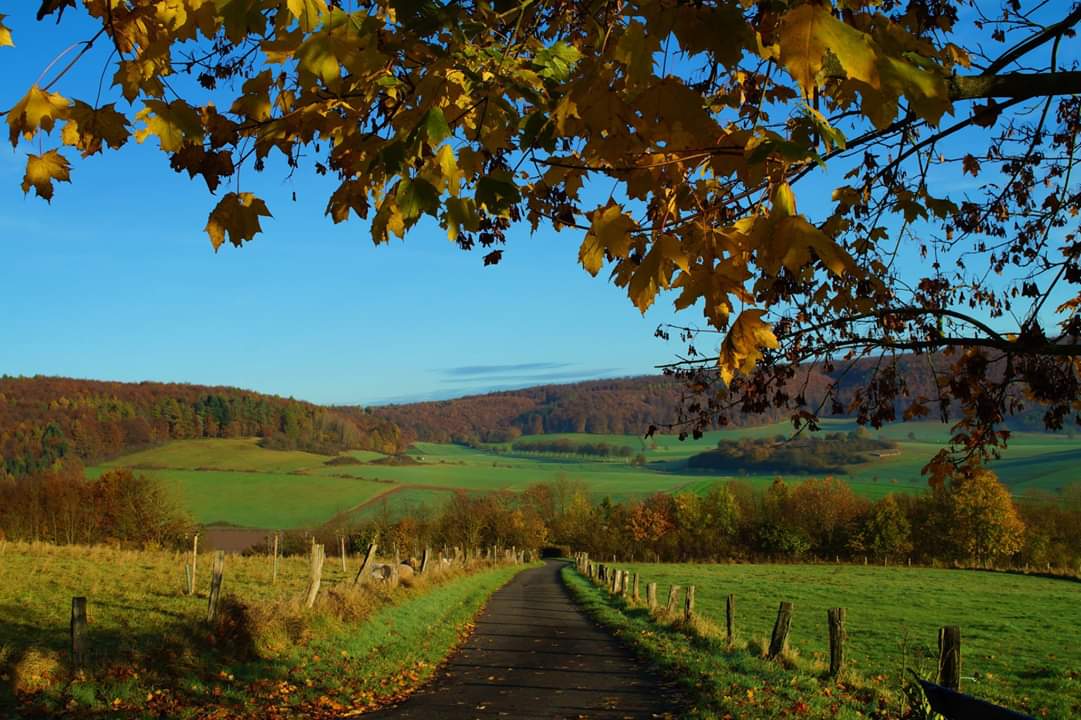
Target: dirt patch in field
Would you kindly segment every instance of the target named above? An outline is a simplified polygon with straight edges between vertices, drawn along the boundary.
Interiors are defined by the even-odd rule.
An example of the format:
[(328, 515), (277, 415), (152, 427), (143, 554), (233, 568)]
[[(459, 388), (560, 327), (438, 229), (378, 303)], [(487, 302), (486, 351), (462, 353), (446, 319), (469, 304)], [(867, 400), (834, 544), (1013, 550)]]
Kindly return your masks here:
[(241, 553), (255, 546), (265, 546), (267, 536), (273, 534), (272, 530), (245, 528), (225, 527), (207, 527), (200, 531), (200, 547), (209, 550), (221, 550), (231, 553)]

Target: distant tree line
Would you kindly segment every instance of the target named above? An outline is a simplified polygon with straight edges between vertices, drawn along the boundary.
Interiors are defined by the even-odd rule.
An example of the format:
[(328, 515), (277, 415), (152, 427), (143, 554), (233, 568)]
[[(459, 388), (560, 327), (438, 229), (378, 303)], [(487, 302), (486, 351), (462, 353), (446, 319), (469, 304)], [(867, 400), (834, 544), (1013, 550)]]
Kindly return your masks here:
[[(482, 443), (512, 442), (520, 436), (562, 433), (622, 434), (641, 435), (652, 424), (675, 423), (679, 417), (681, 398), (680, 382), (660, 376), (650, 376), (543, 386), (440, 401), (378, 407), (372, 412), (400, 426), (407, 439), (435, 442)], [(754, 418), (758, 422), (781, 420), (783, 416)]]
[(170, 440), (259, 436), (266, 447), (332, 453), (347, 449), (366, 449), (392, 453), (406, 448), (395, 424), (362, 411), (343, 413), (303, 402), (231, 388), (155, 383), (115, 383), (48, 377), (21, 378), (3, 376), (0, 381), (0, 476), (20, 477), (48, 470), (57, 460), (76, 459), (88, 464), (145, 446)]
[(585, 442), (564, 438), (560, 439), (520, 441), (515, 442), (511, 447), (515, 452), (577, 455), (604, 458), (628, 458), (635, 454), (634, 449), (628, 446), (611, 444), (606, 442)]
[(695, 455), (688, 459), (688, 467), (727, 472), (797, 474), (846, 473), (845, 466), (869, 461), (873, 453), (896, 450), (897, 444), (890, 441), (873, 438), (860, 430), (847, 433), (829, 433), (786, 439), (783, 435), (772, 439), (760, 438), (756, 439), (746, 438), (736, 441), (720, 441), (716, 449)]
[(182, 511), (160, 482), (124, 469), (109, 470), (96, 479), (88, 479), (78, 459), (59, 460), (46, 470), (0, 480), (0, 538), (9, 540), (40, 541), (58, 544), (95, 544), (110, 543), (136, 547), (153, 546), (175, 546), (181, 543), (193, 527), (192, 520)]
[(402, 547), (433, 545), (481, 546), (495, 544), (529, 547), (560, 545), (590, 552), (597, 558), (616, 556), (651, 561), (806, 560), (813, 558), (876, 562), (960, 562), (989, 566), (1017, 564), (1077, 568), (1081, 558), (1081, 484), (1069, 487), (1053, 503), (1042, 497), (1014, 499), (990, 471), (980, 470), (919, 494), (892, 494), (875, 501), (856, 496), (846, 482), (832, 478), (812, 479), (793, 485), (778, 479), (761, 491), (741, 481), (717, 483), (703, 493), (656, 494), (639, 500), (620, 502), (593, 499), (585, 484), (567, 478), (533, 486), (519, 494), (455, 495), (444, 509), (396, 518), (374, 518), (352, 529), (353, 537), (378, 537)]

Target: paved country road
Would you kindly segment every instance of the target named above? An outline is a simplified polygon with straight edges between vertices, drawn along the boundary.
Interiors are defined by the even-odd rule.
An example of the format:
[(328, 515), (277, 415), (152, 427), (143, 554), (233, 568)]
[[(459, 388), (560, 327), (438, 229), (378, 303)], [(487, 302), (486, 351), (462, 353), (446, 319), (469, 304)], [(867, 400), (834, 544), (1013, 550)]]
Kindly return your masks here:
[(669, 718), (678, 716), (678, 696), (607, 633), (597, 627), (574, 602), (559, 578), (562, 562), (548, 561), (544, 567), (524, 571), (492, 596), (476, 623), (475, 631), (425, 688), (398, 706), (361, 716), (366, 719), (466, 720), (491, 718), (534, 719), (572, 718), (577, 719)]

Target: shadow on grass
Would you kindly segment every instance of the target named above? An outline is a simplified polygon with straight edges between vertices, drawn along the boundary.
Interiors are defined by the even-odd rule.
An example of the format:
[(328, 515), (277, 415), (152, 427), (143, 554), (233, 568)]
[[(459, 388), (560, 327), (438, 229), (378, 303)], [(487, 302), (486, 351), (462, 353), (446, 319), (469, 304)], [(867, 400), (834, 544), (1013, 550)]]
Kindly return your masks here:
[[(287, 678), (291, 672), (287, 662), (259, 657), (253, 620), (249, 608), (229, 595), (223, 597), (219, 616), (213, 624), (176, 618), (151, 631), (137, 632), (88, 626), (85, 638), (87, 650), (82, 669), (73, 664), (68, 629), (42, 633), (39, 624), (21, 623), (12, 619), (17, 614), (11, 606), (0, 607), (0, 717), (16, 719), (69, 717), (98, 718), (138, 715), (173, 717), (184, 709), (196, 708), (208, 702), (208, 688), (216, 706), (226, 710), (239, 708), (246, 700), (244, 694), (220, 690), (225, 667), (229, 669), (228, 680), (273, 682)], [(137, 686), (155, 688), (138, 707), (128, 701), (114, 702)]]

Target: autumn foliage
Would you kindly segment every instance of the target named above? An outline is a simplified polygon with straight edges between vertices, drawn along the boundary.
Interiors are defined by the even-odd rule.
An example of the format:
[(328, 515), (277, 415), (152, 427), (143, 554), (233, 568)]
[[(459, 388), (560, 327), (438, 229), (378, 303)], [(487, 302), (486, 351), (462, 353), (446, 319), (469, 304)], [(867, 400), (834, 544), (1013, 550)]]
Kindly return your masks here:
[(18, 478), (0, 479), (0, 539), (86, 545), (110, 543), (132, 547), (172, 547), (182, 542), (192, 529), (193, 523), (161, 483), (126, 469), (109, 470), (96, 479), (87, 479), (81, 464), (76, 460), (55, 462), (49, 469)]
[(406, 548), (443, 545), (464, 547), (511, 546), (534, 548), (549, 545), (587, 551), (599, 558), (615, 556), (650, 561), (803, 561), (834, 558), (881, 563), (959, 563), (990, 567), (1022, 565), (1075, 568), (1081, 559), (1081, 540), (1069, 525), (1081, 521), (1081, 484), (1066, 490), (1067, 502), (1048, 502), (1046, 498), (1030, 497), (1014, 500), (992, 472), (983, 471), (920, 494), (890, 494), (874, 502), (856, 495), (846, 482), (830, 477), (790, 484), (779, 478), (760, 491), (741, 481), (718, 482), (703, 492), (660, 493), (624, 502), (593, 498), (585, 485), (565, 476), (552, 483), (534, 485), (519, 495), (495, 493), (475, 498), (460, 492), (440, 511), (401, 517), (379, 516), (349, 529), (353, 537), (365, 539), (376, 537)]
[(0, 474), (16, 477), (47, 471), (58, 460), (76, 459), (87, 464), (155, 443), (178, 439), (224, 437), (261, 437), (264, 446), (279, 449), (303, 449), (318, 452), (336, 452), (343, 449), (366, 449), (394, 453), (404, 448), (397, 426), (359, 411), (346, 415), (307, 403), (231, 388), (159, 383), (118, 383), (46, 377), (0, 377)]
[[(913, 418), (957, 406), (953, 451), (935, 462), (976, 464), (1007, 440), (1001, 424), (1032, 401), (1043, 404), (1045, 425), (1058, 428), (1081, 411), (1081, 334), (1076, 141), (1081, 127), (1081, 72), (1063, 67), (1081, 12), (1062, 3), (1007, 3), (993, 15), (958, 1), (834, 2), (815, 0), (681, 2), (478, 2), (280, 0), (135, 2), (81, 1), (95, 34), (62, 40), (67, 18), (53, 31), (71, 52), (5, 112), (11, 144), (28, 143), (23, 189), (53, 201), (56, 183), (74, 180), (72, 160), (137, 142), (156, 144), (175, 171), (202, 178), (213, 199), (204, 228), (214, 248), (251, 242), (261, 232), (275, 205), (245, 188), (241, 169), (311, 172), (332, 179), (324, 212), (334, 223), (359, 218), (377, 244), (435, 224), (463, 249), (483, 248), (485, 264), (497, 264), (514, 225), (573, 232), (580, 243), (579, 262), (592, 275), (604, 271), (642, 312), (666, 293), (679, 312), (701, 312), (703, 325), (676, 329), (691, 346), (675, 366), (704, 397), (681, 418), (691, 432), (740, 412), (779, 406), (810, 424), (824, 407), (786, 385), (810, 363), (843, 370), (863, 358), (877, 359), (850, 411), (873, 425), (898, 418), (897, 400)], [(943, 366), (931, 393), (909, 392), (896, 365), (905, 353), (936, 355)], [(111, 46), (101, 70), (103, 92), (68, 83), (70, 67), (90, 60), (93, 46)], [(44, 1), (39, 20), (78, 4)], [(19, 34), (0, 22), (0, 46), (18, 43)]]

